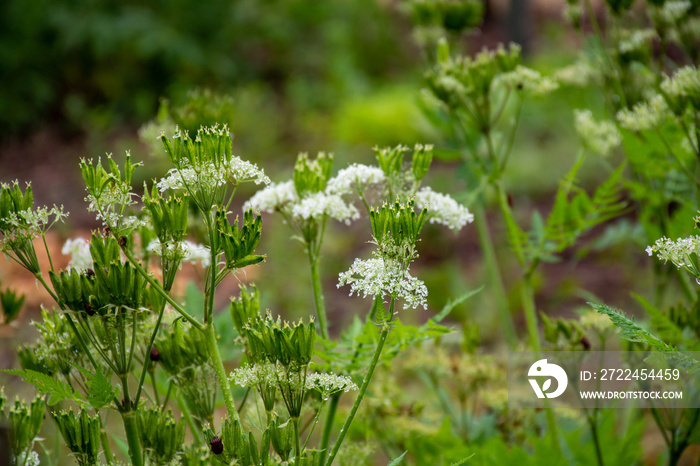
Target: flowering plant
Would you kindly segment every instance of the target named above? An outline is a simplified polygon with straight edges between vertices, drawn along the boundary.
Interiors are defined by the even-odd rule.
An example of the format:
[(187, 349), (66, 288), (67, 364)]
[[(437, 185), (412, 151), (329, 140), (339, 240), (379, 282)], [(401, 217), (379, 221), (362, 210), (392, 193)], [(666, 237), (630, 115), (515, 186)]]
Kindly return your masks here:
[[(396, 300), (402, 300), (404, 309), (427, 305), (427, 287), (408, 270), (418, 256), (416, 245), (422, 227), (428, 220), (458, 230), (474, 219), (468, 210), (446, 195), (421, 186), (432, 161), (432, 146), (416, 145), (409, 164), (403, 163), (407, 147), (376, 150), (379, 167), (352, 165), (332, 177), (332, 155), (321, 154), (313, 160), (303, 153), (297, 160), (292, 181), (274, 184), (257, 165), (234, 156), (227, 127), (202, 127), (194, 138), (181, 131), (160, 139), (173, 168), (138, 195), (132, 187), (133, 175), (138, 166), (127, 152), (122, 169), (112, 158), (79, 163), (86, 186), (88, 207), (102, 223), (104, 230), (93, 232), (90, 239), (69, 239), (62, 250), (73, 257), (65, 270), (56, 270), (51, 262), (46, 281), (32, 241), (65, 216), (62, 209), (34, 208), (31, 187), (23, 191), (18, 184), (3, 186), (0, 195), (0, 241), (7, 256), (31, 272), (56, 302), (51, 310), (44, 308), (39, 341), (22, 352), (22, 369), (5, 371), (22, 377), (44, 395), (28, 408), (19, 402), (10, 419), (17, 443), (12, 450), (16, 464), (32, 461), (32, 447), (45, 403), (79, 464), (114, 463), (116, 457), (104, 432), (106, 411), (115, 410), (121, 418), (132, 465), (210, 462), (250, 464), (333, 464), (370, 382), (396, 318)], [(261, 311), (261, 298), (257, 287), (242, 286), (239, 296), (230, 300), (231, 321), (223, 324), (215, 310), (217, 288), (238, 271), (262, 263), (266, 256), (255, 253), (262, 233), (262, 212), (278, 211), (301, 240), (310, 262), (319, 334), (313, 318), (292, 325)], [(367, 211), (375, 250), (372, 259), (358, 260), (339, 279), (338, 286), (350, 285), (351, 292), (374, 297), (367, 323), (381, 329), (370, 360), (355, 346), (329, 351), (331, 343), (319, 276), (322, 243), (327, 219), (349, 223), (361, 217), (354, 203), (358, 197)], [(198, 299), (181, 301), (177, 285), (183, 261), (195, 262), (205, 275), (203, 290), (195, 292)], [(245, 203), (243, 215), (231, 222), (230, 210), (238, 185), (248, 182), (267, 186)], [(359, 392), (334, 444), (330, 445), (334, 418), (341, 395), (353, 391)], [(319, 449), (306, 448), (327, 400), (331, 400)], [(261, 437), (241, 416), (261, 401), (266, 417), (260, 420)], [(240, 366), (228, 375), (220, 348), (222, 335), (233, 335), (226, 356), (241, 360)], [(413, 342), (447, 329), (436, 323), (413, 336)], [(205, 232), (202, 246), (189, 239), (194, 224)], [(221, 420), (215, 410), (220, 395), (227, 413)], [(302, 419), (310, 414), (314, 425), (307, 434)], [(324, 362), (315, 357), (318, 342), (322, 342)], [(247, 389), (238, 406), (235, 399), (241, 395), (231, 384)], [(195, 440), (193, 445), (183, 445), (186, 432)], [(172, 407), (181, 413), (179, 421), (171, 414)], [(356, 370), (366, 364), (362, 377)]]

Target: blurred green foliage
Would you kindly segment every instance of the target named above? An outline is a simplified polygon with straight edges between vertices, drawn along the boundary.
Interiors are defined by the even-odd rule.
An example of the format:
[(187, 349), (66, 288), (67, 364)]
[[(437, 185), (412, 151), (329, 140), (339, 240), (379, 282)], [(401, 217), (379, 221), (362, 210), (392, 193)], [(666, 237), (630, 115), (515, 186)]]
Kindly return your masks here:
[(407, 47), (401, 43), (400, 24), (401, 16), (389, 6), (373, 0), (346, 0), (310, 3), (300, 0), (214, 0), (203, 2), (188, 0), (142, 2), (109, 0), (101, 2), (86, 0), (7, 0), (0, 5), (0, 74), (4, 77), (0, 93), (0, 125), (4, 139), (44, 124), (59, 122), (64, 130), (106, 128), (113, 124), (143, 122), (153, 115), (161, 96), (181, 96), (194, 87), (228, 89), (255, 81), (263, 81), (299, 106), (329, 107), (337, 97), (366, 88), (373, 80), (401, 70), (410, 60)]

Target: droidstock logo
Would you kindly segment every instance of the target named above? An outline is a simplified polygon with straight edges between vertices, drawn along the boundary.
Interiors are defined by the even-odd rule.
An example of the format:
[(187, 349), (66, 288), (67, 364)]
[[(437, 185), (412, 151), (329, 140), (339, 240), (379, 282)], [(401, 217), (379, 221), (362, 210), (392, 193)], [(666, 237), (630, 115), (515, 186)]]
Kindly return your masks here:
[[(547, 359), (541, 359), (534, 363), (530, 368), (528, 373), (529, 381), (538, 398), (555, 398), (561, 395), (567, 387), (568, 382), (568, 378), (564, 370), (558, 365), (551, 363), (547, 363)], [(557, 385), (555, 392), (547, 393), (551, 386), (552, 378), (556, 379)], [(541, 389), (537, 379), (531, 377), (542, 377), (544, 376), (548, 377), (544, 382)]]

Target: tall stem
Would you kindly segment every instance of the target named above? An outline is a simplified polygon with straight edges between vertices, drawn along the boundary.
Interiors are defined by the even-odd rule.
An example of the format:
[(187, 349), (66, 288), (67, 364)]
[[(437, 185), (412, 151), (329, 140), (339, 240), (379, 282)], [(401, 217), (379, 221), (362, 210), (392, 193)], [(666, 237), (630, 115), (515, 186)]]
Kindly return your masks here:
[(136, 411), (131, 410), (129, 406), (127, 411), (121, 412), (121, 414), (127, 438), (127, 442), (129, 449), (129, 455), (133, 466), (143, 466), (143, 461), (136, 417)]
[(207, 348), (216, 374), (230, 420), (235, 421), (239, 421), (239, 417), (238, 412), (235, 406), (228, 379), (226, 375), (216, 339), (216, 331), (213, 323), (209, 322), (204, 326), (204, 332), (206, 339)]
[(539, 334), (534, 297), (534, 292), (531, 281), (531, 274), (527, 273), (522, 277), (521, 288), (521, 296), (530, 343), (534, 351), (538, 352), (541, 351), (541, 346)]
[(311, 274), (314, 297), (315, 304), (319, 321), (319, 324), (321, 335), (324, 339), (328, 339), (328, 327), (324, 302), (321, 285), (319, 266), (319, 256), (309, 249), (309, 255), (311, 270)]
[(509, 348), (514, 348), (517, 344), (517, 339), (514, 325), (511, 316), (505, 288), (495, 252), (495, 248), (490, 234), (484, 209), (482, 205), (477, 204), (474, 210), (476, 227), (481, 248), (484, 255), (484, 260), (491, 285), (493, 289), (496, 300), (496, 305), (499, 313), (503, 331)]
[[(362, 385), (353, 406), (340, 431), (338, 439), (337, 439), (326, 463), (326, 466), (331, 466), (335, 457), (337, 454), (348, 431), (354, 417), (360, 405), (366, 391), (375, 369), (387, 338), (389, 332), (391, 328), (390, 324), (385, 322), (383, 325), (378, 344), (371, 362), (363, 381)], [(390, 306), (390, 315), (393, 315), (394, 301), (393, 297)]]
[(325, 458), (330, 441), (330, 437), (332, 430), (334, 418), (336, 413), (340, 398), (340, 393), (337, 393), (332, 396), (329, 406), (329, 410), (327, 414), (320, 446), (321, 456), (318, 466), (323, 466)]

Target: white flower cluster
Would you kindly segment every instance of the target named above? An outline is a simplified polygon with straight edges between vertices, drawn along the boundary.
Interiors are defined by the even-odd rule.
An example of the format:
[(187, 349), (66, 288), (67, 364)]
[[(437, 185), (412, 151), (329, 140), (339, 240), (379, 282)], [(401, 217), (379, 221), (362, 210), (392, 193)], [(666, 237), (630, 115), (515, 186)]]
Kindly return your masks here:
[[(12, 225), (17, 228), (22, 228), (27, 230), (33, 234), (39, 234), (46, 231), (49, 226), (68, 217), (68, 213), (64, 212), (63, 206), (58, 207), (54, 206), (50, 209), (44, 206), (33, 210), (30, 209), (21, 211), (17, 214), (12, 213), (8, 221)], [(49, 221), (52, 216), (53, 220)]]
[(115, 228), (135, 228), (146, 223), (133, 216), (125, 217), (123, 213), (126, 207), (136, 204), (133, 198), (136, 195), (130, 191), (130, 187), (124, 183), (115, 181), (110, 183), (96, 196), (91, 193), (84, 199), (89, 203), (87, 210), (91, 212), (95, 212), (97, 220), (102, 220), (103, 225)]
[(268, 212), (281, 211), (300, 220), (317, 219), (327, 216), (336, 220), (348, 223), (359, 218), (359, 212), (354, 205), (344, 201), (340, 194), (331, 193), (329, 189), (323, 192), (314, 193), (300, 200), (292, 180), (281, 183), (273, 183), (264, 189), (258, 192), (243, 205), (244, 210), (251, 209), (261, 212)]
[(618, 49), (622, 54), (633, 52), (642, 49), (644, 46), (649, 44), (651, 40), (657, 36), (655, 29), (643, 29), (641, 30), (636, 30), (628, 37), (618, 43)]
[(620, 110), (617, 114), (616, 117), (621, 126), (632, 131), (641, 131), (654, 129), (660, 126), (667, 118), (672, 115), (665, 100), (661, 95), (657, 94), (647, 101), (636, 104), (631, 110), (627, 109)]
[(341, 195), (364, 191), (368, 186), (381, 183), (385, 181), (385, 174), (379, 167), (363, 165), (364, 164), (354, 164), (346, 168), (341, 169), (337, 175), (329, 181), (326, 189), (328, 193)]
[(499, 75), (497, 79), (501, 83), (511, 88), (534, 95), (544, 95), (557, 89), (558, 85), (554, 80), (548, 77), (543, 77), (539, 72), (521, 65), (518, 65), (513, 71)]
[(248, 181), (252, 181), (256, 184), (270, 184), (270, 179), (265, 175), (264, 170), (260, 169), (253, 163), (243, 160), (233, 155), (230, 162), (218, 166), (212, 163), (200, 167), (186, 166), (180, 169), (174, 168), (169, 171), (166, 177), (160, 180), (157, 184), (158, 189), (163, 192), (169, 189), (195, 191), (215, 189), (231, 181), (235, 183)]
[(658, 10), (659, 19), (660, 19), (670, 25), (674, 24), (685, 16), (692, 6), (691, 2), (687, 0), (672, 0), (664, 2), (664, 3), (662, 8)]
[[(170, 258), (183, 259), (195, 264), (199, 261), (204, 268), (208, 267), (211, 262), (210, 249), (203, 245), (194, 243), (188, 240), (180, 242), (168, 242), (165, 246), (165, 255)], [(159, 239), (155, 239), (148, 245), (147, 250), (151, 253), (162, 257), (164, 253), (162, 244)]]
[(700, 253), (700, 236), (692, 236), (685, 238), (680, 238), (676, 241), (663, 237), (657, 240), (654, 245), (646, 247), (646, 251), (650, 257), (656, 252), (657, 257), (665, 262), (670, 261), (675, 264), (678, 268), (685, 268), (693, 273), (697, 274), (694, 264), (690, 257), (694, 253), (697, 257)]
[(73, 239), (68, 239), (65, 243), (62, 249), (62, 254), (72, 256), (67, 268), (72, 268), (83, 271), (93, 267), (93, 260), (90, 251), (90, 242), (81, 237)]
[(700, 70), (692, 66), (689, 65), (682, 68), (678, 69), (672, 77), (668, 76), (665, 77), (661, 84), (661, 89), (666, 93), (673, 96), (683, 97), (693, 95), (700, 93)]
[(429, 187), (424, 187), (416, 193), (415, 199), (416, 205), (419, 209), (427, 208), (430, 223), (436, 223), (444, 225), (453, 230), (458, 231), (462, 229), (467, 223), (473, 222), (474, 216), (468, 209), (460, 204), (448, 195), (435, 192)]
[(272, 387), (276, 385), (279, 370), (275, 364), (267, 363), (263, 364), (256, 364), (240, 367), (231, 372), (229, 379), (238, 386), (245, 387), (265, 386)]
[(578, 87), (584, 87), (592, 82), (596, 82), (600, 79), (600, 75), (599, 71), (589, 64), (588, 60), (579, 60), (573, 64), (558, 70), (554, 75), (554, 79), (559, 82)]
[(250, 199), (244, 203), (244, 210), (252, 209), (259, 212), (266, 212), (271, 213), (275, 211), (285, 209), (288, 205), (297, 203), (299, 199), (293, 181), (290, 180), (282, 183), (272, 183), (264, 189), (259, 191)]
[(404, 309), (422, 306), (427, 309), (427, 288), (422, 281), (410, 275), (409, 271), (398, 262), (387, 258), (379, 257), (367, 260), (356, 259), (349, 270), (340, 274), (337, 287), (347, 284), (351, 286), (350, 296), (355, 293), (364, 297), (370, 296), (381, 297), (388, 295), (395, 298), (400, 298), (404, 300)]
[(358, 390), (358, 386), (347, 376), (337, 375), (329, 373), (314, 373), (307, 374), (306, 383), (306, 390), (316, 390), (321, 393), (321, 394), (324, 399), (338, 392), (347, 392), (353, 390)]
[(346, 392), (358, 389), (357, 385), (347, 376), (336, 375), (331, 373), (320, 373), (312, 372), (307, 374), (304, 382), (300, 379), (288, 378), (283, 367), (279, 364), (264, 363), (244, 366), (237, 369), (230, 373), (229, 378), (235, 384), (242, 387), (254, 387), (258, 386), (267, 387), (273, 387), (282, 381), (286, 384), (296, 385), (296, 388), (301, 388), (301, 383), (304, 383), (303, 388), (305, 391), (316, 390), (325, 398), (338, 392)]
[(327, 216), (339, 221), (342, 221), (349, 225), (351, 221), (359, 219), (359, 212), (353, 204), (349, 204), (344, 201), (340, 195), (332, 194), (328, 194), (324, 192), (319, 192), (310, 195), (302, 199), (300, 203), (294, 205), (292, 209), (292, 216), (306, 220), (310, 218), (316, 219), (320, 219)]
[(621, 143), (621, 136), (614, 123), (607, 121), (596, 122), (593, 118), (591, 110), (575, 110), (575, 127), (582, 139), (584, 146), (594, 152), (604, 156), (609, 154), (610, 151)]

